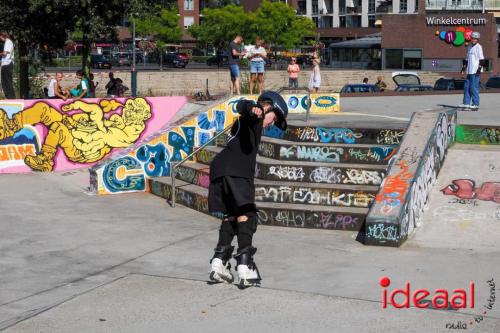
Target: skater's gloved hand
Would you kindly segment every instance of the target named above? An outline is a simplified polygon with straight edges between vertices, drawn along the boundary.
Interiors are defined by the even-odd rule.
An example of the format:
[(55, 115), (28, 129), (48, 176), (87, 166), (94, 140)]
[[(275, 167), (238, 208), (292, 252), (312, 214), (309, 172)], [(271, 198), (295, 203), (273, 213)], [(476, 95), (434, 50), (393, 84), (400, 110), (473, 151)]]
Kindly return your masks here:
[(259, 118), (261, 118), (263, 114), (263, 110), (261, 108), (257, 107), (253, 107), (252, 109), (252, 113), (256, 115)]

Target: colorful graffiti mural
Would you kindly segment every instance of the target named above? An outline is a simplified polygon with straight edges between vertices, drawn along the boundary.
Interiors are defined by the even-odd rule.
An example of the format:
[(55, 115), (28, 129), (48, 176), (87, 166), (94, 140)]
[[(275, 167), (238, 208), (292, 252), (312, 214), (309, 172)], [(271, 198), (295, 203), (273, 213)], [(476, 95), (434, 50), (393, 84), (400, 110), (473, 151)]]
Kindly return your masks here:
[(160, 97), (156, 98), (100, 99), (72, 100), (40, 100), (34, 101), (28, 100), (0, 102), (0, 173), (14, 173), (34, 171), (57, 171), (89, 166), (111, 154), (113, 150), (128, 147), (165, 126), (187, 101), (185, 97)]
[(467, 144), (497, 145), (500, 144), (500, 127), (483, 126), (471, 125), (457, 125), (456, 134), (457, 142)]
[[(237, 96), (229, 99), (192, 118), (182, 121), (163, 131), (147, 142), (134, 146), (132, 150), (121, 157), (112, 158), (99, 163), (91, 172), (91, 188), (94, 193), (103, 194), (148, 190), (148, 177), (170, 176), (170, 162), (181, 160), (192, 152), (193, 148), (204, 144), (210, 140), (214, 134), (229, 126), (236, 120), (237, 114), (236, 106), (238, 101), (244, 98), (256, 100), (257, 96)], [(311, 95), (311, 112), (316, 113), (339, 112), (339, 94)], [(290, 106), (290, 113), (304, 113), (307, 107), (307, 95), (285, 95), (284, 98)], [(295, 105), (294, 99), (299, 101), (306, 100)]]
[(451, 195), (461, 199), (476, 199), (486, 201), (492, 201), (496, 203), (500, 203), (500, 182), (484, 182), (481, 187), (476, 187), (475, 181), (470, 179), (457, 179), (452, 181), (452, 183), (440, 190), (445, 195)]

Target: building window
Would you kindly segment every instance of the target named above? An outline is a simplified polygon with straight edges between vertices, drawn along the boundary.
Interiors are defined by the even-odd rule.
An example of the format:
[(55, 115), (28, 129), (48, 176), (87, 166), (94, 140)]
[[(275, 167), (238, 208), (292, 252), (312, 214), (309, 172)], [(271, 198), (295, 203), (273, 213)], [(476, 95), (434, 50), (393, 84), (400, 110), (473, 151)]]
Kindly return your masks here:
[(319, 27), (319, 24), (318, 17), (312, 17), (312, 21), (313, 20), (316, 27)]
[(346, 17), (344, 16), (340, 16), (339, 19), (339, 27), (346, 27)]
[(402, 59), (403, 57), (403, 50), (401, 49), (386, 49), (385, 52), (385, 68), (388, 69), (402, 69), (403, 63)]
[(422, 49), (386, 49), (385, 52), (385, 69), (399, 69), (420, 70), (422, 67)]
[(415, 13), (418, 13), (419, 5), (419, 0), (415, 0), (415, 8), (414, 6), (415, 10)]
[(186, 16), (184, 18), (184, 29), (187, 29), (194, 24), (194, 17)]
[(345, 14), (346, 12), (346, 0), (339, 0), (339, 14)]
[(376, 7), (376, 1), (374, 0), (368, 0), (368, 13), (375, 13)]
[(329, 16), (324, 16), (323, 18), (322, 16), (320, 23), (321, 21), (321, 28), (332, 28), (333, 26), (333, 17)]
[(318, 6), (318, 1), (314, 1), (314, 0), (312, 2), (312, 14), (314, 15), (318, 15), (319, 11)]
[(307, 12), (306, 1), (299, 1), (298, 3), (297, 14), (300, 15), (306, 15)]
[(361, 16), (348, 15), (346, 18), (346, 27), (352, 27), (354, 28), (361, 27)]
[(407, 0), (400, 0), (400, 13), (407, 13)]
[(420, 50), (404, 50), (403, 55), (403, 59), (404, 59), (403, 63), (404, 69), (420, 70), (422, 66), (422, 51)]
[(368, 27), (375, 27), (376, 17), (375, 15), (369, 15), (368, 18)]
[(194, 0), (184, 0), (184, 10), (194, 10)]

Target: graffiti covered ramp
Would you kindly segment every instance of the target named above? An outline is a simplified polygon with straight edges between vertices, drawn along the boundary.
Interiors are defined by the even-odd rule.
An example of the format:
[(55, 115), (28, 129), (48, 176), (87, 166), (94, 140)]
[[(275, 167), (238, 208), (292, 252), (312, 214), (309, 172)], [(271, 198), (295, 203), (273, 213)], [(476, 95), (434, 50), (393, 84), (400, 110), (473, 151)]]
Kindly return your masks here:
[(428, 206), (423, 216), (423, 222), (419, 231), (410, 239), (409, 243), (441, 248), (479, 248), (487, 251), (498, 250), (498, 235), (500, 235), (500, 145), (473, 145), (455, 144), (449, 151), (436, 183), (430, 194)]

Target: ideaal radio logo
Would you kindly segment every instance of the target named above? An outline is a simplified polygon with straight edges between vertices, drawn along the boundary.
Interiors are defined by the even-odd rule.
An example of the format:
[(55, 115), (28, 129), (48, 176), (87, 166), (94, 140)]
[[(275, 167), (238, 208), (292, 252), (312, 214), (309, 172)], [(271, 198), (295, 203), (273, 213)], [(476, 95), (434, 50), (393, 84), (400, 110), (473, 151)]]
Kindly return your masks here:
[(388, 289), (391, 283), (390, 277), (383, 277), (378, 281), (382, 289), (382, 308), (387, 308), (391, 306), (397, 309), (409, 309), (411, 306), (422, 309), (428, 308), (450, 310), (469, 309), (475, 312), (482, 311), (472, 319), (468, 321), (459, 321), (455, 323), (446, 323), (445, 329), (468, 329), (482, 322), (489, 311), (493, 310), (495, 302), (495, 297), (496, 285), (494, 279), (492, 278), (486, 282), (489, 292), (489, 296), (482, 305), (476, 309), (475, 298), (475, 282), (470, 282), (468, 288), (460, 289), (454, 289), (451, 291), (444, 289), (436, 289), (432, 292), (422, 288), (412, 291), (410, 282), (406, 282), (404, 288), (390, 291)]

